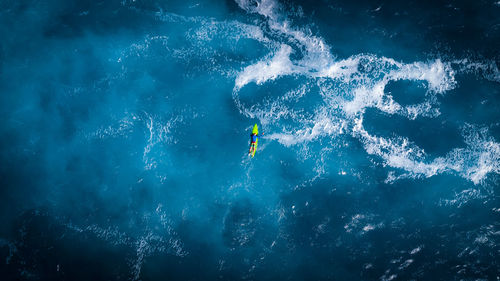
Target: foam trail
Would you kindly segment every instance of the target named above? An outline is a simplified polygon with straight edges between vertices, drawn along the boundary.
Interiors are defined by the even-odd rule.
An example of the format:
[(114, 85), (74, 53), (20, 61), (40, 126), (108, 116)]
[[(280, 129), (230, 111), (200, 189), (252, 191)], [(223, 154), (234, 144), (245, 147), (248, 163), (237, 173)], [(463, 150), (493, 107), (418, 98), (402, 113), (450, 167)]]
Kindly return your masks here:
[(292, 133), (273, 133), (266, 136), (267, 139), (277, 140), (277, 141), (286, 146), (290, 146), (295, 145), (300, 143), (309, 142), (314, 140), (322, 136), (331, 136), (343, 134), (345, 129), (346, 129), (347, 125), (343, 120), (335, 120), (332, 118), (327, 116), (323, 116), (319, 115), (313, 123), (313, 127), (305, 127), (296, 131)]
[(427, 160), (427, 156), (423, 150), (413, 144), (407, 138), (391, 139), (383, 138), (370, 135), (362, 126), (362, 119), (358, 119), (353, 130), (353, 135), (359, 138), (362, 142), (367, 153), (379, 156), (384, 160), (386, 165), (404, 170), (410, 173), (406, 176), (413, 177), (429, 177), (446, 172), (455, 172), (476, 184), (482, 183), (488, 173), (500, 173), (500, 144), (494, 141), (487, 133), (487, 128), (479, 129), (468, 125), (464, 130), (467, 147), (454, 149), (445, 156), (436, 158), (431, 161)]
[[(311, 35), (310, 31), (294, 28), (285, 15), (279, 13), (280, 5), (273, 0), (253, 1), (237, 0), (238, 5), (248, 12), (263, 16), (272, 33), (279, 35), (275, 45), (280, 46), (258, 62), (247, 66), (237, 74), (233, 91), (233, 98), (241, 113), (252, 118), (259, 118), (261, 123), (279, 126), (279, 120), (286, 118), (299, 125), (292, 128), (282, 128), (283, 132), (270, 133), (266, 138), (276, 140), (286, 146), (311, 142), (321, 137), (334, 137), (347, 133), (359, 140), (367, 153), (380, 157), (387, 166), (407, 172), (397, 177), (389, 173), (389, 182), (402, 177), (429, 177), (443, 173), (455, 173), (477, 184), (482, 182), (489, 173), (499, 173), (499, 144), (492, 138), (487, 136), (487, 130), (471, 129), (473, 137), (464, 134), (467, 147), (454, 149), (444, 156), (432, 159), (409, 139), (401, 137), (389, 138), (378, 137), (371, 134), (363, 127), (363, 118), (367, 108), (375, 108), (390, 115), (400, 115), (412, 120), (421, 117), (436, 117), (440, 115), (438, 96), (443, 95), (457, 86), (453, 65), (461, 65), (460, 71), (482, 71), (488, 74), (487, 79), (495, 80), (499, 77), (497, 65), (471, 64), (467, 61), (444, 62), (440, 58), (431, 61), (407, 63), (397, 61), (393, 59), (366, 54), (358, 54), (342, 60), (336, 60), (329, 47), (321, 38)], [(239, 97), (240, 90), (250, 83), (261, 85), (285, 76), (300, 76), (307, 79), (302, 86), (307, 87), (312, 83), (318, 86), (323, 103), (316, 108), (311, 116), (298, 113), (296, 106), (288, 104), (287, 94), (265, 104), (247, 106)], [(400, 80), (423, 82), (427, 88), (423, 102), (407, 105), (400, 105), (385, 89), (389, 82)], [(297, 50), (302, 51), (298, 59), (290, 58)], [(305, 91), (300, 97), (306, 96), (310, 91)]]
[(289, 57), (292, 51), (291, 47), (285, 44), (283, 44), (270, 60), (263, 60), (255, 64), (246, 67), (241, 74), (236, 79), (235, 86), (235, 90), (239, 90), (244, 86), (251, 82), (261, 84), (270, 80), (273, 80), (280, 76), (289, 75), (296, 73), (300, 73), (300, 68), (294, 65), (291, 61)]
[(451, 62), (457, 67), (460, 72), (467, 73), (472, 73), (476, 74), (481, 75), (486, 79), (496, 82), (500, 82), (500, 71), (496, 62), (494, 61), (474, 61), (466, 58), (464, 59), (458, 59)]

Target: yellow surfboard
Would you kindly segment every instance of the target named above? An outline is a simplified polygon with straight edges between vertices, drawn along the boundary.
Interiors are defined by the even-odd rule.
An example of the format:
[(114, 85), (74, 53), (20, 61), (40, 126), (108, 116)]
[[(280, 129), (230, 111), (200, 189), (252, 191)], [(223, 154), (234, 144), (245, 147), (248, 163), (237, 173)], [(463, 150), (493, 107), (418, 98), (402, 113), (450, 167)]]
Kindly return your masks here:
[[(258, 141), (259, 138), (258, 137), (255, 143), (256, 144), (251, 144), (251, 149), (253, 145), (253, 150), (251, 150), (251, 154), (250, 154), (252, 158), (253, 158), (255, 154), (257, 149)], [(259, 125), (255, 124), (252, 131), (252, 134), (257, 134), (258, 136), (258, 126)]]

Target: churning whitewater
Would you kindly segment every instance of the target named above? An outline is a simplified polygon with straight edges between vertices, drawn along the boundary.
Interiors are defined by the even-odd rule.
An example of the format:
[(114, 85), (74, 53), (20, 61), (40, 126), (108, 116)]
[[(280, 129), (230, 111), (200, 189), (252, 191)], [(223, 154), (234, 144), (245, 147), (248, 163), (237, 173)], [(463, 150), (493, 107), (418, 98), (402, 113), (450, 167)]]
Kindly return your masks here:
[[(270, 126), (279, 126), (282, 117), (293, 120), (294, 127), (284, 127), (285, 132), (274, 133), (268, 137), (288, 146), (303, 142), (309, 142), (321, 137), (337, 137), (343, 134), (349, 134), (361, 141), (367, 153), (379, 156), (388, 166), (400, 169), (406, 172), (397, 177), (427, 177), (446, 172), (454, 172), (477, 184), (481, 182), (489, 172), (500, 173), (500, 146), (488, 133), (487, 129), (481, 129), (470, 125), (463, 128), (466, 147), (454, 149), (444, 156), (430, 159), (423, 150), (406, 138), (402, 137), (384, 138), (368, 133), (363, 126), (364, 111), (368, 108), (375, 108), (390, 115), (397, 114), (413, 120), (419, 117), (436, 117), (440, 115), (438, 98), (456, 86), (455, 71), (450, 62), (443, 62), (439, 59), (427, 62), (402, 63), (390, 58), (361, 54), (355, 55), (343, 60), (338, 60), (330, 53), (330, 49), (321, 38), (306, 35), (304, 31), (291, 27), (292, 24), (281, 15), (275, 15), (277, 3), (270, 1), (263, 1), (255, 7), (253, 2), (238, 1), (239, 6), (251, 13), (259, 13), (267, 19), (271, 35), (282, 36), (287, 43), (273, 42), (265, 37), (259, 41), (267, 44), (269, 49), (274, 50), (267, 58), (246, 67), (236, 77), (234, 95), (240, 112), (251, 118), (258, 118), (261, 123)], [(303, 76), (305, 81), (298, 88), (268, 104), (253, 105), (248, 109), (239, 100), (238, 92), (246, 85), (253, 82), (259, 85), (284, 76)], [(422, 102), (405, 106), (398, 103), (385, 89), (390, 81), (406, 80), (418, 82), (427, 89)], [(315, 85), (323, 101), (322, 105), (314, 109), (313, 113), (305, 116), (293, 110), (294, 104), (288, 106), (283, 103), (292, 98), (297, 100), (308, 94), (310, 85)], [(300, 60), (293, 61), (289, 58), (294, 50), (301, 50)], [(495, 82), (500, 82), (498, 69), (494, 68)], [(468, 65), (468, 61), (456, 65)]]

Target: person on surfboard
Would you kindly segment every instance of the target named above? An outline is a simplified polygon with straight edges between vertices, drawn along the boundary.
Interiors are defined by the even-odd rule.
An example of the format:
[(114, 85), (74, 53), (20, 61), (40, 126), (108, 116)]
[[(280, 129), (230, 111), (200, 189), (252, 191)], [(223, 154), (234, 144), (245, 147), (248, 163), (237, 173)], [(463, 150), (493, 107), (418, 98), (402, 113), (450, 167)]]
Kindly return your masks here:
[(252, 154), (256, 148), (256, 144), (257, 144), (258, 137), (263, 136), (264, 134), (265, 133), (261, 133), (260, 136), (258, 132), (252, 132), (251, 137), (251, 143), (249, 151), (249, 154)]

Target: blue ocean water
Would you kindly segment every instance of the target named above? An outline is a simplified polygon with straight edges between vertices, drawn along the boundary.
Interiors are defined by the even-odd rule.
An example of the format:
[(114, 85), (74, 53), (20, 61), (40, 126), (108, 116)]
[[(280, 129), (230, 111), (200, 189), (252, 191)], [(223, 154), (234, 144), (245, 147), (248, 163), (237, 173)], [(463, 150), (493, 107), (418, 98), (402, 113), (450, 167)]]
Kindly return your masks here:
[[(194, 1), (123, 0), (119, 1), (4, 0), (0, 2), (0, 101), (1, 126), (0, 153), (0, 275), (2, 280), (495, 280), (500, 279), (500, 71), (500, 3), (496, 1), (282, 1), (274, 0)], [(255, 158), (248, 158), (249, 135), (255, 122), (263, 133)]]

